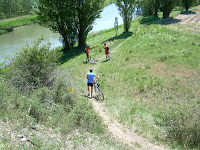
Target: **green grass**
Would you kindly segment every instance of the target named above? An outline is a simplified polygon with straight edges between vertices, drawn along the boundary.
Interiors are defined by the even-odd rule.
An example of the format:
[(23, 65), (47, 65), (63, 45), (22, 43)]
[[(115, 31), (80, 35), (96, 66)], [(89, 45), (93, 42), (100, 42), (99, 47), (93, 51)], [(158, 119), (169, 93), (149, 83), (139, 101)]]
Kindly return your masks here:
[[(145, 18), (141, 18), (133, 22), (129, 33), (123, 33), (122, 25), (119, 30), (119, 36), (115, 36), (115, 29), (106, 30), (99, 33), (90, 34), (87, 42), (91, 47), (95, 47), (91, 51), (91, 56), (100, 59), (97, 65), (85, 64), (85, 55), (82, 51), (78, 56), (71, 59), (62, 65), (62, 67), (70, 69), (72, 74), (76, 74), (75, 78), (80, 84), (79, 86), (82, 92), (87, 92), (85, 75), (90, 68), (95, 68), (94, 72), (101, 78), (101, 84), (106, 98), (105, 102), (112, 114), (124, 123), (128, 125), (139, 134), (153, 141), (159, 141), (165, 143), (171, 141), (172, 148), (177, 143), (182, 149), (181, 145), (185, 145), (188, 149), (192, 147), (199, 146), (200, 135), (196, 134), (200, 131), (198, 124), (199, 109), (200, 85), (198, 84), (199, 78), (198, 72), (199, 68), (200, 38), (199, 34), (191, 33), (187, 31), (183, 32), (167, 28), (167, 26), (156, 24), (148, 25), (148, 19), (144, 25), (139, 23)], [(113, 59), (104, 63), (104, 51), (102, 47), (105, 41), (109, 45)], [(153, 18), (149, 20), (156, 21)]]
[[(73, 149), (84, 148), (93, 149), (93, 145), (98, 149), (128, 149), (125, 145), (121, 145), (104, 132), (104, 127), (99, 117), (93, 110), (91, 105), (82, 95), (87, 93), (86, 78), (86, 74), (90, 68), (94, 68), (94, 72), (100, 77), (101, 87), (105, 96), (105, 103), (114, 117), (116, 117), (123, 123), (127, 125), (131, 128), (138, 134), (152, 141), (164, 144), (168, 143), (171, 149), (186, 149), (199, 148), (200, 138), (199, 118), (200, 100), (200, 87), (199, 82), (200, 64), (199, 60), (200, 46), (200, 35), (197, 33), (170, 29), (165, 25), (155, 24), (159, 20), (149, 17), (144, 18), (140, 18), (132, 22), (132, 26), (129, 33), (123, 33), (123, 26), (120, 26), (117, 37), (114, 29), (107, 30), (90, 34), (87, 41), (91, 48), (90, 57), (99, 59), (98, 64), (91, 64), (85, 63), (86, 57), (84, 53), (84, 49), (75, 49), (64, 55), (61, 59), (62, 65), (59, 67), (60, 71), (56, 75), (62, 74), (60, 81), (55, 84), (53, 88), (43, 88), (36, 90), (30, 95), (20, 95), (16, 89), (10, 89), (9, 85), (3, 81), (0, 82), (0, 97), (1, 117), (4, 122), (13, 122), (15, 130), (20, 131), (28, 127), (29, 129), (41, 123), (46, 126), (42, 129), (38, 129), (40, 134), (46, 129), (51, 129), (54, 131), (48, 133), (62, 135), (58, 138), (61, 142), (55, 142), (53, 138), (49, 141), (45, 140), (45, 136), (39, 136), (35, 132), (33, 140), (47, 149), (61, 148), (66, 145), (61, 141), (69, 140)], [(8, 133), (0, 133), (5, 135), (0, 144), (0, 147), (9, 149), (16, 148), (12, 143), (12, 140)], [(107, 43), (112, 53), (112, 60), (106, 62), (103, 46), (103, 43)], [(62, 83), (66, 83), (76, 89), (76, 95), (70, 95), (62, 87)], [(56, 107), (45, 107), (44, 100), (49, 100), (57, 105)], [(75, 101), (77, 105), (71, 109), (67, 106)], [(27, 149), (26, 145), (20, 145), (20, 149)], [(34, 131), (29, 130), (33, 135)], [(32, 111), (28, 111), (30, 106)], [(1, 73), (5, 71), (2, 68)]]
[(20, 17), (9, 19), (5, 19), (7, 20), (0, 21), (0, 34), (3, 34), (13, 30), (13, 28), (22, 26), (34, 23), (38, 22), (37, 21), (37, 16), (23, 16), (25, 17)]
[[(24, 48), (12, 61), (7, 68), (0, 68), (0, 128), (5, 130), (0, 130), (0, 149), (63, 149), (61, 148), (70, 149), (120, 149), (129, 150), (129, 147), (115, 140), (107, 133), (105, 133), (105, 127), (103, 124), (102, 120), (94, 110), (92, 106), (84, 96), (80, 92), (79, 83), (69, 74), (71, 70), (56, 67), (60, 63), (56, 63), (60, 53), (59, 51), (49, 49), (50, 46), (41, 46), (39, 39), (33, 46)], [(18, 136), (20, 133), (30, 139), (34, 144), (28, 142), (21, 142)], [(45, 83), (43, 84), (43, 79), (40, 79), (45, 77)], [(46, 77), (43, 73), (47, 73)], [(70, 89), (73, 89), (73, 93)], [(25, 65), (23, 68), (22, 64)]]

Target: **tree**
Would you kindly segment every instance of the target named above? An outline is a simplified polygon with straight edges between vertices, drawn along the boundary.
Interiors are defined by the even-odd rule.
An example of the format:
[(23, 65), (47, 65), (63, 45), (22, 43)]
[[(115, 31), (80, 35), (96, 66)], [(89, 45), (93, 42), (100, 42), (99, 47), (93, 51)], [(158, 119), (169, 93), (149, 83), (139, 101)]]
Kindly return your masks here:
[(53, 0), (40, 0), (40, 4), (39, 7), (40, 11), (39, 16), (40, 23), (45, 26), (56, 32), (59, 32), (62, 37), (63, 41), (64, 48), (67, 49), (68, 49), (73, 45), (77, 38), (77, 31), (74, 24), (73, 19), (73, 15), (74, 5), (72, 0), (61, 0), (57, 1)]
[(163, 18), (168, 18), (175, 5), (176, 1), (177, 0), (160, 0), (160, 8), (163, 13)]
[(29, 14), (31, 9), (33, 8), (31, 6), (34, 2), (35, 4), (37, 3), (38, 5), (39, 1), (40, 0), (0, 0), (0, 12), (1, 16), (0, 20), (2, 18), (7, 18), (14, 17), (22, 15), (26, 15)]
[(118, 17), (115, 17), (114, 27), (116, 31), (116, 35), (117, 37), (118, 27)]
[(158, 12), (160, 5), (160, 0), (151, 0), (154, 8), (154, 17), (158, 17)]
[(194, 3), (198, 1), (194, 0), (181, 0), (182, 4), (186, 11), (188, 11), (190, 7), (194, 4), (196, 4)]
[(143, 15), (147, 16), (145, 15), (149, 16), (153, 15), (154, 11), (154, 6), (152, 0), (144, 0), (142, 3), (142, 4)]
[(133, 15), (133, 13), (135, 9), (135, 0), (116, 0), (116, 4), (118, 8), (119, 12), (120, 10), (120, 15), (121, 15), (123, 19), (124, 27), (124, 28), (127, 33), (130, 27), (131, 27), (131, 23)]
[(93, 27), (92, 24), (94, 23), (95, 19), (100, 17), (100, 13), (101, 13), (103, 7), (102, 7), (104, 3), (104, 0), (77, 0), (76, 6), (74, 7), (76, 8), (74, 12), (74, 20), (76, 27), (76, 28), (78, 32), (78, 46), (80, 47), (84, 47), (86, 44), (86, 38), (89, 32), (90, 31), (91, 31)]
[(60, 33), (62, 37), (65, 50), (67, 50), (73, 47), (76, 41), (78, 41), (78, 47), (82, 47), (86, 45), (86, 38), (88, 34), (92, 29), (92, 24), (94, 23), (95, 19), (99, 17), (101, 12), (104, 1), (105, 0), (61, 0), (57, 1), (53, 0), (40, 0), (40, 5), (39, 7), (40, 11), (39, 18), (42, 24), (52, 29), (52, 30)]

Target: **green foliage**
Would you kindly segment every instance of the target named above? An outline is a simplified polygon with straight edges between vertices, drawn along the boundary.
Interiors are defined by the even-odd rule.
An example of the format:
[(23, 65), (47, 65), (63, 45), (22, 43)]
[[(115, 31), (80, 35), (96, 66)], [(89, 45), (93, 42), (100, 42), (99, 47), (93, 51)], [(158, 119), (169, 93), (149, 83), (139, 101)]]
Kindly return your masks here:
[[(156, 123), (160, 126), (165, 126), (167, 129), (167, 137), (171, 139), (176, 139), (177, 143), (182, 145), (186, 145), (190, 147), (195, 147), (193, 146), (199, 147), (200, 145), (200, 129), (199, 124), (200, 122), (198, 118), (200, 117), (200, 113), (198, 111), (198, 106), (194, 107), (191, 107), (185, 106), (182, 104), (179, 105), (181, 106), (174, 106), (170, 104), (169, 103), (165, 112), (161, 111), (162, 112), (157, 112), (156, 117), (161, 119), (160, 121), (156, 120)], [(187, 110), (187, 113), (184, 111)]]
[(0, 19), (9, 18), (19, 16), (25, 15), (29, 15), (31, 11), (37, 12), (35, 11), (37, 11), (38, 3), (39, 5), (39, 0), (0, 0), (0, 10), (1, 14), (0, 15)]
[(99, 17), (101, 10), (103, 6), (104, 0), (88, 0), (82, 1), (80, 0), (75, 2), (71, 0), (66, 1), (66, 0), (57, 1), (51, 0), (41, 0), (40, 3), (40, 17), (39, 17), (42, 24), (60, 33), (62, 37), (63, 43), (65, 50), (66, 50), (73, 47), (76, 41), (78, 41), (79, 48), (80, 47), (85, 46), (86, 38), (89, 32), (92, 28), (92, 24), (93, 24), (95, 19)]
[(127, 33), (128, 32), (131, 26), (131, 23), (133, 15), (132, 15), (134, 11), (135, 7), (135, 0), (117, 0), (116, 3), (117, 6), (121, 16), (122, 16), (124, 25), (124, 29)]
[(148, 15), (149, 16), (153, 15), (154, 11), (154, 6), (151, 0), (144, 0), (142, 4), (143, 15)]
[(181, 0), (182, 5), (185, 9), (187, 12), (191, 6), (195, 4), (196, 0)]
[(47, 85), (51, 82), (47, 80), (49, 79), (48, 78), (57, 65), (58, 59), (61, 55), (61, 52), (57, 50), (50, 50), (50, 44), (46, 46), (47, 45), (41, 45), (41, 43), (42, 39), (37, 40), (32, 47), (28, 46), (21, 51), (14, 57), (12, 61), (9, 65), (9, 71), (6, 76), (6, 78), (10, 80), (10, 83), (21, 91), (27, 91), (32, 90), (41, 86)]
[(160, 9), (163, 13), (163, 18), (168, 18), (171, 12), (174, 8), (176, 3), (176, 0), (160, 0)]

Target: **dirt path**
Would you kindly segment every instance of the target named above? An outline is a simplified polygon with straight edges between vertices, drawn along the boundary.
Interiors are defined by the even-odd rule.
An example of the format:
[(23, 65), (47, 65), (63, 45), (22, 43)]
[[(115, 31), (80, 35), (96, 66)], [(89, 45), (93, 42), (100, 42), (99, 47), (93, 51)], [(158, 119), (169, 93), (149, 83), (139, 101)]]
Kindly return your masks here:
[[(90, 100), (95, 110), (102, 118), (104, 122), (104, 123), (107, 127), (107, 131), (111, 133), (113, 136), (115, 138), (120, 142), (127, 144), (135, 150), (163, 150), (167, 149), (167, 148), (160, 146), (155, 145), (151, 143), (147, 140), (140, 136), (139, 136), (132, 130), (128, 127), (124, 125), (117, 119), (112, 116), (109, 111), (106, 107), (104, 102), (102, 103), (97, 102), (95, 99), (92, 99)], [(117, 46), (118, 49), (124, 42), (128, 41), (131, 37), (128, 38)], [(94, 68), (92, 69), (97, 70), (98, 70), (98, 66), (101, 64), (96, 64), (98, 65)], [(112, 54), (115, 53), (115, 49), (112, 49)], [(101, 57), (100, 60), (105, 59), (104, 57)]]
[(174, 20), (176, 22), (177, 20), (177, 24), (174, 25), (181, 25), (186, 28), (183, 29), (186, 29), (187, 31), (187, 29), (195, 31), (200, 32), (200, 6), (199, 6), (197, 7), (196, 8), (194, 12), (189, 12), (185, 14), (180, 14), (173, 19), (168, 22), (170, 24), (174, 24)]

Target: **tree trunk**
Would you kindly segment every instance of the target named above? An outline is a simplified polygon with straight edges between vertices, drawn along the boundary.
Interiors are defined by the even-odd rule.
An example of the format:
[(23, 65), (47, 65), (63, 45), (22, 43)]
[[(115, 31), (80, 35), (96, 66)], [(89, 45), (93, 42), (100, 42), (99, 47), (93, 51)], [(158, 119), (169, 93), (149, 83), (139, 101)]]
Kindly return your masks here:
[(129, 28), (128, 30), (128, 19), (126, 14), (125, 18), (124, 27), (126, 32), (128, 32)]
[(163, 17), (164, 19), (169, 17), (169, 13), (167, 11), (163, 11)]
[(156, 7), (155, 10), (154, 17), (158, 17), (158, 9)]
[(78, 43), (78, 47), (85, 47), (86, 43), (85, 44), (86, 40), (86, 37), (82, 26), (80, 24), (80, 29), (78, 35), (79, 40)]
[(70, 50), (69, 42), (66, 36), (62, 36), (63, 38), (63, 44), (64, 48), (63, 51), (64, 53)]

